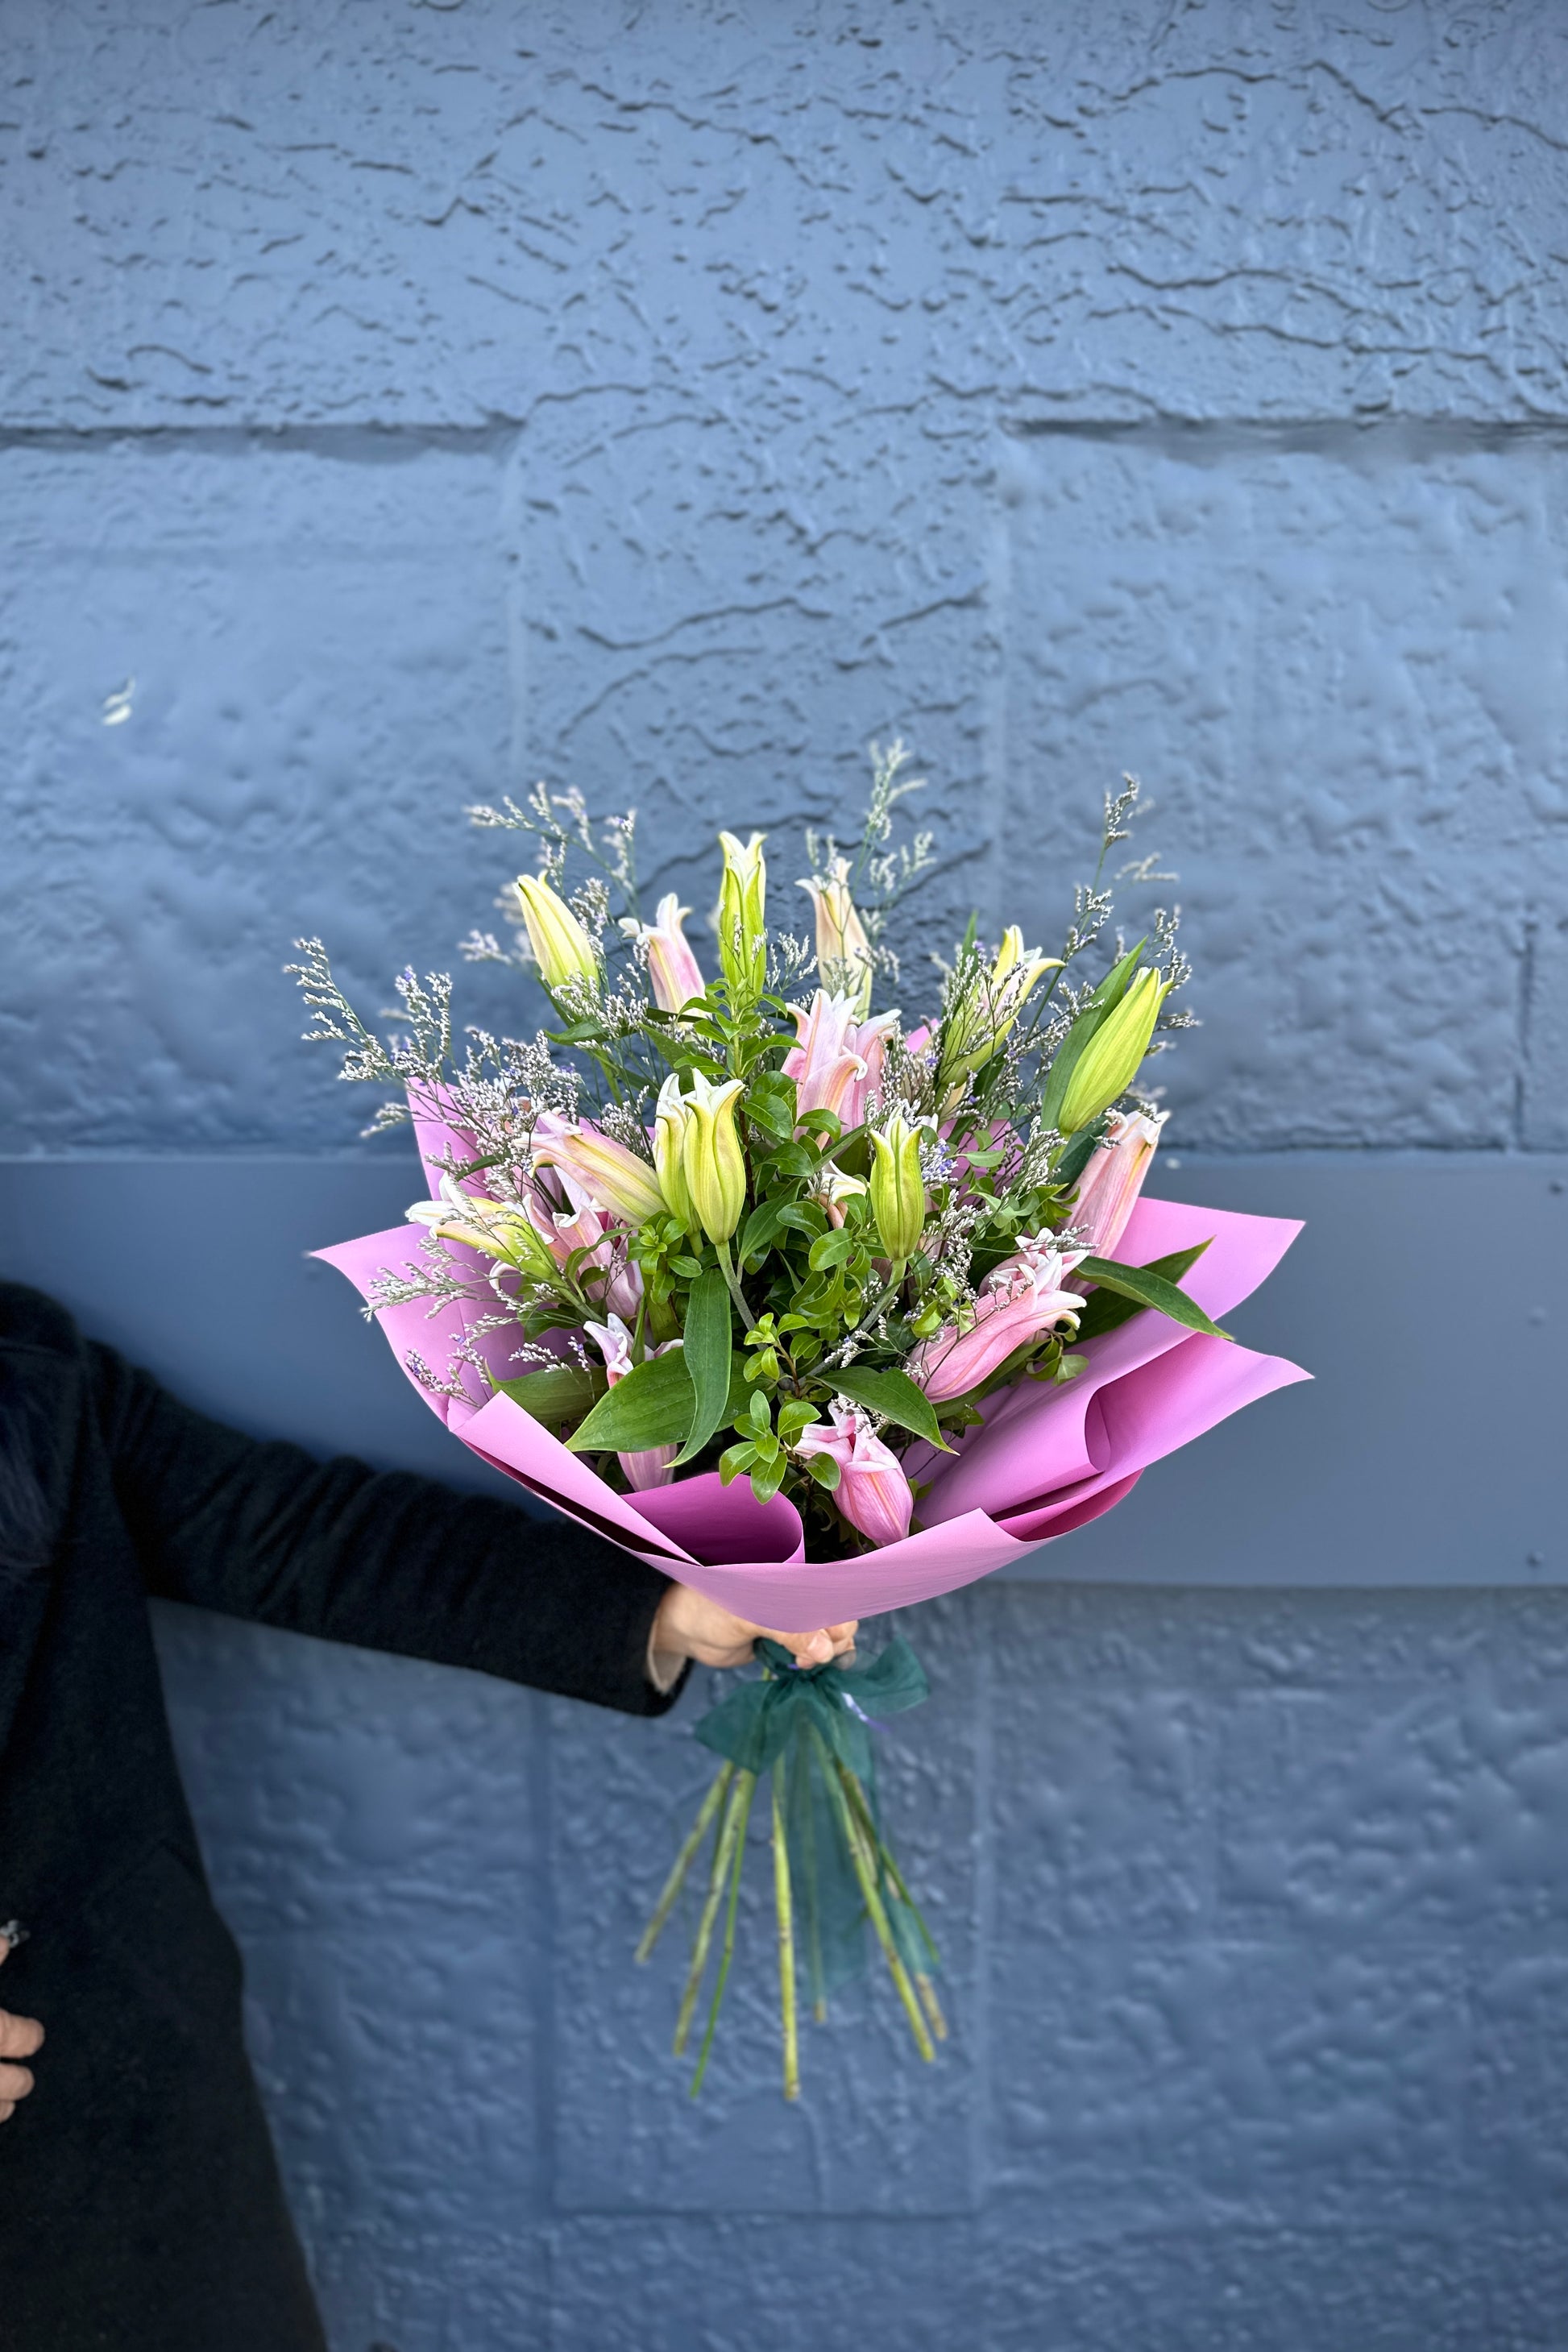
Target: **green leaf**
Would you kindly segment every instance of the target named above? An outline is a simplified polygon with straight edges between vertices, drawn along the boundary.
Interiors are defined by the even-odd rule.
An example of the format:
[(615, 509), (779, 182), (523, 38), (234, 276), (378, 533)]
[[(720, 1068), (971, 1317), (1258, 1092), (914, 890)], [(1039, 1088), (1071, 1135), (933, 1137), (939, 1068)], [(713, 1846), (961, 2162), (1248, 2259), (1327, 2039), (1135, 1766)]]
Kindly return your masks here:
[(1109, 1123), (1107, 1116), (1103, 1115), (1075, 1134), (1065, 1146), (1051, 1173), (1051, 1181), (1065, 1192), (1075, 1187), (1105, 1134)]
[(797, 1142), (783, 1143), (768, 1156), (769, 1161), (782, 1178), (788, 1180), (800, 1179), (810, 1175), (818, 1163), (816, 1155), (805, 1146)]
[(558, 1366), (548, 1366), (514, 1380), (498, 1380), (495, 1388), (542, 1424), (553, 1427), (580, 1419), (607, 1390), (603, 1370), (586, 1369), (573, 1361), (563, 1361)]
[[(1117, 1328), (1142, 1310), (1142, 1302), (1101, 1286), (1090, 1297), (1079, 1320), (1076, 1345)], [(1177, 1284), (1210, 1244), (1206, 1241), (1149, 1263), (1142, 1271)]]
[(1041, 1097), (1039, 1117), (1042, 1128), (1056, 1128), (1074, 1067), (1112, 1007), (1099, 1005), (1092, 999), (1071, 1025), (1052, 1062)]
[(602, 1398), (567, 1443), (571, 1450), (635, 1452), (682, 1440), (692, 1424), (694, 1401), (692, 1381), (681, 1349), (673, 1350), (636, 1366)]
[(832, 1455), (818, 1454), (809, 1457), (806, 1466), (811, 1478), (829, 1491), (835, 1490), (840, 1482), (841, 1466)]
[(1121, 1000), (1135, 975), (1139, 960), (1147, 942), (1146, 935), (1120, 960), (1094, 992), (1090, 1002), (1109, 1011), (1113, 1009)]
[(876, 1370), (852, 1366), (827, 1371), (821, 1376), (840, 1393), (944, 1450), (950, 1450), (942, 1440), (934, 1411), (922, 1391), (907, 1373), (895, 1370)]
[(721, 1273), (716, 1267), (704, 1274), (693, 1286), (689, 1297), (684, 1332), (684, 1354), (695, 1396), (695, 1408), (686, 1443), (675, 1464), (677, 1467), (695, 1457), (724, 1421), (732, 1372), (730, 1294)]
[(782, 1483), (788, 1468), (787, 1459), (781, 1453), (774, 1461), (752, 1469), (751, 1483), (754, 1499), (760, 1504), (765, 1504), (773, 1498)]
[(771, 1244), (780, 1228), (782, 1213), (778, 1203), (765, 1201), (752, 1210), (742, 1231), (736, 1253), (737, 1264), (743, 1264), (754, 1254), (761, 1254)]
[(808, 1264), (813, 1270), (819, 1272), (842, 1264), (854, 1254), (858, 1245), (856, 1236), (844, 1229), (831, 1231), (814, 1241), (808, 1254)]
[(796, 1093), (795, 1082), (779, 1071), (761, 1072), (749, 1085), (744, 1101), (748, 1118), (784, 1142), (793, 1139), (795, 1123)]
[(1157, 1264), (1138, 1269), (1092, 1255), (1080, 1260), (1075, 1272), (1085, 1279), (1131, 1301), (1138, 1307), (1151, 1307), (1186, 1328), (1211, 1336), (1231, 1339)]

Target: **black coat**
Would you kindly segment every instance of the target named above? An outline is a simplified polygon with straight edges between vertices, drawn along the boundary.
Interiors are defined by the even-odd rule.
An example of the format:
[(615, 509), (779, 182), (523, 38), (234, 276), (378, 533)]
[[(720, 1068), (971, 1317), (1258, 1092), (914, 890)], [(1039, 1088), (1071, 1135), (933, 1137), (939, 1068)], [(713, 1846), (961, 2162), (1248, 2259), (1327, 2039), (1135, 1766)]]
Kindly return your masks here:
[(34, 1292), (0, 1283), (0, 1924), (17, 1917), (29, 1931), (0, 1973), (0, 2006), (45, 2022), (35, 2091), (0, 2128), (0, 2347), (26, 2352), (320, 2352), (322, 2339), (241, 2040), (239, 1956), (212, 1902), (172, 1748), (145, 1601), (153, 1593), (316, 1635), (446, 1662), (647, 1716), (669, 1705), (645, 1680), (646, 1646), (665, 1579), (575, 1527), (342, 1458), (322, 1465), (289, 1444), (258, 1443), (199, 1416), (108, 1349), (82, 1339), (62, 1309)]

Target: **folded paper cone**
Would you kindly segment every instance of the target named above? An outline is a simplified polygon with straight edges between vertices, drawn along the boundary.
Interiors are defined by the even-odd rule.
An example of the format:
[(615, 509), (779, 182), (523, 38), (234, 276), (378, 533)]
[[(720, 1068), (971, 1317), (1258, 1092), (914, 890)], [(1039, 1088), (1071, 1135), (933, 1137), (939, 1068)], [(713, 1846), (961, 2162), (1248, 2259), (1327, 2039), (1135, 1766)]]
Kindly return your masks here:
[[(459, 1302), (382, 1307), (376, 1318), (406, 1372), (453, 1434), (540, 1499), (750, 1621), (791, 1633), (879, 1613), (948, 1592), (1015, 1561), (1115, 1507), (1145, 1468), (1269, 1391), (1310, 1376), (1292, 1363), (1187, 1330), (1150, 1309), (1084, 1346), (1086, 1370), (1065, 1386), (1024, 1382), (990, 1403), (984, 1426), (969, 1433), (953, 1459), (920, 1447), (906, 1457), (912, 1473), (931, 1479), (919, 1509), (924, 1528), (899, 1542), (835, 1562), (805, 1561), (801, 1516), (783, 1494), (759, 1506), (743, 1479), (725, 1488), (712, 1472), (632, 1496), (619, 1494), (506, 1395), (488, 1394), (479, 1373), (460, 1366), (461, 1396), (437, 1396), (416, 1378), (411, 1355), (441, 1370), (458, 1345), (473, 1349), (497, 1377), (515, 1377), (520, 1331), (472, 1329), (483, 1310)], [(1184, 1278), (1184, 1286), (1212, 1318), (1223, 1318), (1268, 1276), (1300, 1229), (1299, 1223), (1142, 1198), (1118, 1248), (1123, 1263), (1143, 1264), (1206, 1240), (1211, 1244)], [(423, 1228), (409, 1223), (317, 1252), (369, 1299), (379, 1274), (416, 1262)], [(441, 1159), (472, 1157), (471, 1140), (434, 1117), (418, 1118), (417, 1139), (432, 1193), (438, 1192)]]

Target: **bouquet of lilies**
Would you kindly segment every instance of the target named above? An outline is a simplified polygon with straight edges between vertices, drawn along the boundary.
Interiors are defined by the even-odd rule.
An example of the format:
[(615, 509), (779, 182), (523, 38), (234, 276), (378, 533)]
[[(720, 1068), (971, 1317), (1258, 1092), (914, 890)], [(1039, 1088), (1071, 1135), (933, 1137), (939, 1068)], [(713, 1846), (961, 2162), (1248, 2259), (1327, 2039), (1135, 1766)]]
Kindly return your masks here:
[[(874, 1007), (899, 971), (886, 937), (891, 908), (932, 860), (929, 835), (893, 846), (905, 752), (874, 753), (873, 792), (858, 848), (807, 835), (812, 937), (769, 925), (763, 836), (723, 834), (711, 971), (702, 969), (674, 894), (645, 922), (637, 903), (631, 816), (595, 825), (574, 793), (470, 812), (480, 824), (533, 834), (542, 852), (502, 897), (518, 944), (475, 933), (469, 957), (530, 967), (552, 1013), (531, 1042), (472, 1031), (456, 1050), (447, 979), (402, 976), (403, 1032), (383, 1039), (353, 1012), (316, 940), (297, 970), (322, 1036), (345, 1048), (344, 1075), (395, 1087), (382, 1120), (411, 1115), (431, 1190), (401, 1228), (322, 1253), (353, 1278), (415, 1380), (457, 1434), (545, 1499), (759, 1622), (800, 1629), (948, 1590), (1110, 1508), (1155, 1457), (1297, 1370), (1233, 1348), (1216, 1320), (1277, 1259), (1295, 1228), (1140, 1200), (1166, 1116), (1141, 1085), (1146, 1061), (1186, 1019), (1170, 1002), (1188, 975), (1169, 915), (1079, 981), (1111, 913), (1105, 858), (1127, 833), (1137, 786), (1108, 801), (1100, 874), (1079, 891), (1062, 953), (1047, 957), (1015, 925), (987, 943), (973, 923), (942, 968), (929, 1020)], [(752, 1793), (769, 1776), (786, 2096), (797, 2092), (797, 1957), (819, 2013), (871, 1929), (925, 2057), (942, 2029), (932, 1945), (886, 1840), (876, 1798), (869, 1727), (925, 1693), (912, 1654), (897, 1641), (869, 1668), (797, 1670), (784, 1649), (763, 1646), (763, 1671), (699, 1727), (724, 1760), (643, 1941), (645, 1956), (706, 1844), (712, 1846), (676, 2043), (685, 2046), (721, 1914), (726, 1925), (699, 2081), (729, 1968)]]

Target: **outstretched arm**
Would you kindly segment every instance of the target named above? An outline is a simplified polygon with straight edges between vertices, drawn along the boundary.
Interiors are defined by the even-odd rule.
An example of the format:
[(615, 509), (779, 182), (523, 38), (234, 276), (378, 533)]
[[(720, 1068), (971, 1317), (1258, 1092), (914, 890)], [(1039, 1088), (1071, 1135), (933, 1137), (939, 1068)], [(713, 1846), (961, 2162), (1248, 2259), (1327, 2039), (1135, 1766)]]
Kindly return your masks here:
[(120, 1503), (137, 1546), (150, 1592), (307, 1633), (459, 1665), (634, 1713), (659, 1713), (673, 1698), (649, 1680), (650, 1635), (669, 1580), (605, 1541), (558, 1517), (541, 1521), (500, 1498), (459, 1495), (411, 1473), (378, 1473), (348, 1457), (321, 1463), (291, 1444), (257, 1441), (195, 1412), (109, 1349), (93, 1345), (88, 1354)]

